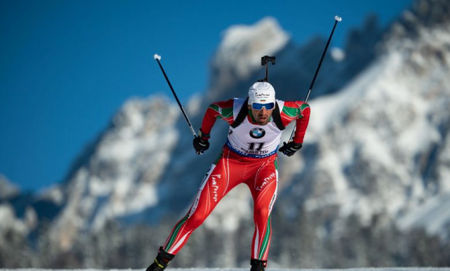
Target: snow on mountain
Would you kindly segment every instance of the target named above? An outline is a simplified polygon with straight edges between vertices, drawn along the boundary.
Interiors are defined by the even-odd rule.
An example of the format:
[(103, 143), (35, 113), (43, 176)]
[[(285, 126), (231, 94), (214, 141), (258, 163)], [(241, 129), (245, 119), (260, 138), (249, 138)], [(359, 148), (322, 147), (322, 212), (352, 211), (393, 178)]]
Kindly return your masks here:
[[(307, 154), (312, 148), (316, 151), (312, 157), (305, 156), (299, 159), (303, 166), (289, 189), (290, 197), (297, 199), (297, 205), (305, 206), (308, 211), (337, 207), (342, 218), (355, 213), (367, 224), (374, 215), (382, 214), (396, 221), (404, 229), (418, 226), (425, 227), (431, 234), (445, 234), (450, 224), (450, 212), (445, 207), (449, 206), (450, 163), (449, 156), (450, 101), (450, 25), (448, 20), (429, 28), (418, 17), (414, 26), (415, 35), (399, 38), (398, 31), (406, 25), (398, 22), (386, 39), (384, 53), (361, 74), (337, 94), (311, 101), (312, 114), (305, 149)], [(427, 6), (429, 12), (421, 15), (428, 18), (434, 8)], [(405, 15), (409, 18), (414, 14), (408, 11)]]
[[(27, 208), (23, 217), (21, 218), (17, 215), (13, 205), (8, 201), (11, 199), (16, 197), (20, 195), (20, 190), (3, 175), (0, 174), (0, 233), (9, 231), (16, 232), (26, 235), (34, 227), (36, 222), (34, 210), (31, 208)], [(0, 235), (0, 242), (2, 242), (2, 235)]]
[(21, 192), (19, 190), (19, 189), (4, 176), (5, 175), (0, 174), (0, 200), (6, 198), (14, 196)]
[[(241, 80), (249, 77), (254, 71), (260, 67), (260, 63), (261, 56), (275, 53), (284, 47), (289, 40), (288, 35), (280, 27), (278, 23), (274, 18), (266, 17), (253, 26), (239, 25), (233, 26), (229, 28), (224, 32), (224, 36), (221, 43), (218, 48), (211, 64), (213, 72), (211, 81), (218, 85), (229, 87), (231, 85), (235, 84), (236, 80)], [(218, 94), (217, 91), (210, 91), (209, 94)]]
[[(15, 209), (13, 205), (7, 202), (0, 202), (0, 233), (6, 233), (11, 232), (18, 233), (25, 236), (29, 234), (37, 225), (37, 215), (34, 209), (30, 207), (27, 207), (24, 212), (23, 217), (18, 217), (16, 213)], [(6, 242), (1, 239), (5, 237), (3, 234), (0, 234), (0, 242)]]
[(0, 221), (2, 221), (2, 223), (0, 223), (0, 232), (6, 232), (7, 230), (11, 230), (20, 232), (24, 234), (28, 232), (28, 230), (24, 222), (16, 217), (14, 211), (14, 209), (8, 204), (0, 204)]
[(239, 25), (232, 26), (225, 31), (223, 40), (220, 44), (213, 62), (216, 66), (227, 66), (241, 77), (247, 76), (257, 68), (259, 67), (261, 56), (267, 53), (278, 51), (285, 46), (288, 40), (288, 36), (280, 27), (275, 19), (270, 17), (266, 17), (253, 26)]
[(104, 132), (88, 160), (74, 173), (64, 189), (66, 201), (64, 209), (58, 218), (52, 230), (53, 239), (65, 249), (69, 248), (80, 231), (101, 229), (106, 221), (135, 214), (158, 203), (158, 195), (156, 187), (160, 175), (165, 171), (165, 167), (170, 158), (170, 152), (178, 138), (178, 131), (173, 128), (179, 114), (177, 108), (162, 97), (151, 97), (147, 99), (131, 99), (121, 108), (114, 118), (109, 128)]

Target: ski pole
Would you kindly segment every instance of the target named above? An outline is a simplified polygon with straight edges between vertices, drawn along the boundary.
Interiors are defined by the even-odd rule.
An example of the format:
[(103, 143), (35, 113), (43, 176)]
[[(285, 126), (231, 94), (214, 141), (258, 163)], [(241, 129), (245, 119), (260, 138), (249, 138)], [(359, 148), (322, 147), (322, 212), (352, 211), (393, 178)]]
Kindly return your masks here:
[(197, 135), (194, 128), (189, 119), (182, 105), (177, 96), (163, 67), (160, 61), (161, 60), (161, 56), (157, 54), (154, 54), (154, 58), (157, 62), (168, 84), (179, 106), (179, 107), (183, 114), (190, 129), (194, 137), (197, 137)]
[[(342, 18), (336, 15), (334, 18), (334, 24), (325, 47), (323, 51), (318, 65), (316, 69), (312, 80), (309, 87), (306, 98), (305, 99), (305, 103), (307, 103), (317, 77), (323, 61), (328, 49), (330, 43), (334, 33), (336, 27), (338, 23), (342, 21)], [(291, 141), (295, 132), (295, 125), (294, 128), (291, 134), (289, 141)]]
[(330, 43), (336, 27), (338, 23), (338, 22), (342, 21), (342, 18), (338, 16), (335, 16), (334, 18), (335, 20), (334, 25), (331, 32), (325, 47), (323, 52), (322, 53), (319, 63), (316, 69), (315, 73), (311, 82), (309, 88), (307, 95), (305, 99), (305, 103), (307, 103), (308, 100), (313, 87), (320, 69), (324, 58), (328, 49)]

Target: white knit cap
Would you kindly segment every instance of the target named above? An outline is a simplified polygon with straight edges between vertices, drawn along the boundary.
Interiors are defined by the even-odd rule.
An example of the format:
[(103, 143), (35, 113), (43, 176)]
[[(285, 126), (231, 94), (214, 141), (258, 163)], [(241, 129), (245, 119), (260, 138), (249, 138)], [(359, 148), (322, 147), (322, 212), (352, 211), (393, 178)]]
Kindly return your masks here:
[(265, 104), (266, 103), (275, 103), (275, 90), (271, 84), (267, 82), (255, 82), (249, 89), (248, 95), (249, 97), (248, 104), (259, 103)]

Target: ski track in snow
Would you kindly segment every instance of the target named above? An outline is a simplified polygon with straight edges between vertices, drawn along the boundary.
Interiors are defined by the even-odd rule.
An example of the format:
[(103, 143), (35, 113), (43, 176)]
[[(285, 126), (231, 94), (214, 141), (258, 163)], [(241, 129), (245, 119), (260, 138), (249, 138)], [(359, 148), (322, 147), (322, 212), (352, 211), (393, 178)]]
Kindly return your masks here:
[[(450, 271), (450, 267), (379, 267), (375, 268), (367, 267), (362, 268), (353, 268), (319, 269), (321, 268), (313, 269), (300, 269), (272, 268), (268, 268), (268, 271), (332, 271), (337, 271), (341, 270), (350, 271), (411, 271)], [(88, 269), (90, 268), (82, 269), (50, 269), (30, 268), (26, 268), (6, 269), (0, 268), (0, 271), (70, 271), (123, 271), (142, 271), (146, 269)], [(172, 270), (177, 271), (248, 271), (250, 268), (168, 268), (168, 271)]]

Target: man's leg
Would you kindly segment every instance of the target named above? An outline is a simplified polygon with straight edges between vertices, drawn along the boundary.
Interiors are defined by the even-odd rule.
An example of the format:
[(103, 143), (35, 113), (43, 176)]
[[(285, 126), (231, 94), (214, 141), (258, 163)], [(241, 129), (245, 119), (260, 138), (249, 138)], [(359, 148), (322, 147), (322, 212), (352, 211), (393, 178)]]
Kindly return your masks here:
[[(162, 250), (166, 255), (176, 255), (186, 243), (193, 231), (200, 226), (209, 215), (223, 197), (233, 188), (239, 183), (239, 179), (233, 176), (232, 172), (240, 172), (234, 169), (231, 172), (230, 165), (231, 163), (225, 154), (217, 163), (217, 165), (212, 165), (206, 176), (192, 205), (185, 217), (182, 218), (173, 228), (163, 247), (160, 248), (160, 254)], [(162, 271), (167, 265), (166, 263), (161, 270), (148, 268), (147, 271)], [(154, 267), (158, 265), (152, 264)], [(169, 261), (173, 258), (172, 256)]]
[(229, 188), (224, 180), (228, 178), (224, 169), (224, 163), (220, 159), (217, 166), (213, 165), (206, 175), (194, 201), (187, 214), (174, 226), (163, 247), (164, 250), (171, 254), (176, 255), (186, 243), (194, 230), (200, 226), (213, 210), (224, 195), (229, 191), (224, 190)]
[(262, 271), (266, 267), (271, 238), (271, 211), (277, 195), (278, 179), (278, 173), (274, 163), (271, 164), (260, 169), (256, 174), (254, 182), (249, 184), (252, 194), (254, 202), (254, 216), (255, 230), (252, 242), (251, 263), (251, 271)]

